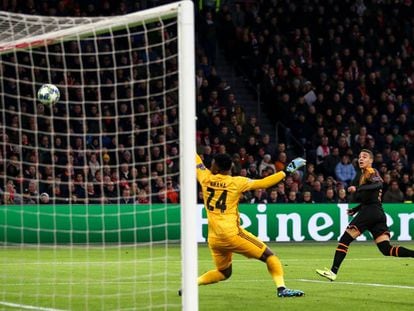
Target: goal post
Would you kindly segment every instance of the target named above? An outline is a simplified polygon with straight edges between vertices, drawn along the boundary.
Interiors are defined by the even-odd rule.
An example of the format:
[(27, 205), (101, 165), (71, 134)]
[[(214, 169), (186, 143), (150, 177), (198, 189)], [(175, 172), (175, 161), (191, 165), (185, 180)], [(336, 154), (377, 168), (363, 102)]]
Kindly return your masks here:
[(184, 310), (198, 310), (198, 296), (197, 275), (198, 271), (197, 258), (197, 243), (195, 231), (197, 233), (196, 210), (196, 176), (194, 165), (196, 151), (195, 136), (195, 81), (194, 77), (195, 69), (195, 52), (193, 48), (195, 46), (194, 35), (194, 10), (192, 2), (187, 1), (182, 3), (182, 9), (179, 13), (181, 16), (178, 27), (181, 38), (179, 42), (180, 65), (179, 86), (180, 90), (186, 89), (186, 92), (180, 92), (180, 101), (185, 109), (179, 109), (183, 116), (180, 118), (188, 123), (180, 122), (180, 131), (183, 135), (181, 143), (181, 148), (188, 157), (182, 157), (181, 160), (183, 170), (182, 189), (188, 189), (188, 197), (186, 192), (182, 199), (181, 220), (182, 259), (183, 283), (182, 293), (183, 297)]
[[(0, 280), (0, 310), (11, 308), (49, 310), (85, 309), (92, 310), (120, 309), (130, 310), (173, 309), (198, 310), (197, 261), (197, 205), (195, 159), (195, 63), (194, 6), (192, 1), (185, 0), (121, 16), (99, 17), (50, 17), (0, 12), (0, 248), (2, 252)], [(43, 83), (56, 84), (62, 96), (56, 106), (41, 105), (36, 98), (37, 91)], [(178, 289), (182, 289), (182, 297), (178, 297)]]

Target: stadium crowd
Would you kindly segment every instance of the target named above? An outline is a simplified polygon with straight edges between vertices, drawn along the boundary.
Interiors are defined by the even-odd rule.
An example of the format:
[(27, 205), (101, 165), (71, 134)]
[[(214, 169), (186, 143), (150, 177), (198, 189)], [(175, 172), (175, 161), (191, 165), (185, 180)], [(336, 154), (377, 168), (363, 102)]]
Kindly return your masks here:
[[(411, 1), (364, 0), (288, 1), (223, 1), (218, 11), (208, 1), (197, 13), (197, 29), (198, 37), (196, 83), (197, 135), (197, 150), (207, 166), (215, 153), (227, 152), (233, 156), (233, 175), (261, 178), (285, 168), (294, 155), (289, 152), (291, 141), (286, 137), (274, 143), (271, 133), (263, 133), (257, 116), (246, 114), (231, 86), (216, 73), (216, 53), (223, 53), (241, 75), (260, 86), (264, 109), (268, 117), (275, 125), (282, 123), (306, 153), (308, 164), (305, 171), (289, 176), (275, 188), (247, 193), (240, 200), (245, 203), (324, 203), (347, 202), (346, 186), (359, 174), (354, 158), (363, 147), (375, 153), (374, 165), (384, 177), (383, 202), (412, 202), (414, 194), (414, 134), (412, 113), (414, 108), (414, 48), (411, 44), (414, 38), (414, 6)], [(62, 135), (30, 134), (39, 128), (43, 134), (51, 129), (47, 108), (27, 103), (22, 107), (7, 101), (7, 125), (1, 140), (2, 180), (3, 204), (35, 203), (175, 203), (179, 201), (178, 170), (179, 151), (177, 144), (178, 127), (175, 92), (168, 93), (165, 98), (151, 97), (147, 103), (138, 102), (134, 110), (138, 113), (132, 123), (137, 125), (133, 140), (130, 133), (129, 107), (121, 103), (118, 108), (108, 105), (82, 105), (82, 99), (97, 100), (97, 90), (91, 87), (84, 94), (74, 91), (69, 98), (74, 104), (69, 107), (56, 105), (54, 114), (61, 117), (70, 116), (70, 124), (65, 125), (57, 119), (53, 127), (56, 132), (71, 132), (70, 139)], [(32, 14), (68, 16), (99, 16), (123, 14), (168, 2), (164, 1), (99, 1), (43, 1), (41, 5), (34, 2), (2, 1), (4, 11)], [(102, 99), (111, 98), (111, 90), (100, 89)], [(153, 92), (162, 91), (163, 85), (156, 81), (151, 87)], [(19, 120), (14, 111), (27, 113), (27, 120)], [(151, 117), (149, 122), (159, 130), (149, 131), (146, 114)], [(75, 84), (80, 82), (80, 77), (73, 76), (68, 80)], [(12, 93), (16, 85), (9, 83), (7, 92)], [(96, 77), (88, 77), (85, 81), (96, 84)], [(136, 92), (143, 95), (145, 86), (141, 85)], [(33, 131), (15, 131), (19, 127)], [(104, 79), (113, 79), (109, 73)], [(121, 116), (117, 122), (113, 115)]]
[[(411, 1), (347, 1), (239, 1), (231, 5), (223, 5), (218, 12), (205, 13), (204, 27), (200, 29), (208, 39), (213, 19), (218, 43), (229, 61), (234, 63), (239, 73), (255, 84), (259, 84), (265, 111), (275, 125), (282, 123), (306, 152), (308, 166), (303, 175), (289, 177), (275, 189), (260, 191), (242, 199), (246, 202), (347, 202), (346, 187), (357, 174), (355, 159), (361, 149), (371, 149), (375, 155), (375, 165), (384, 179), (383, 202), (412, 202), (414, 175), (414, 135), (412, 114), (414, 107), (414, 51), (412, 46), (414, 25), (412, 18), (414, 7)], [(288, 152), (290, 141), (286, 139), (273, 145), (267, 133), (262, 133), (255, 117), (244, 115), (235, 95), (219, 82), (210, 86), (209, 73), (202, 66), (197, 76), (203, 75), (206, 81), (199, 84), (198, 112), (205, 115), (211, 120), (200, 124), (200, 139), (205, 157), (224, 148), (235, 156), (235, 174), (260, 178), (283, 168), (290, 161)], [(220, 81), (213, 74), (212, 81)]]

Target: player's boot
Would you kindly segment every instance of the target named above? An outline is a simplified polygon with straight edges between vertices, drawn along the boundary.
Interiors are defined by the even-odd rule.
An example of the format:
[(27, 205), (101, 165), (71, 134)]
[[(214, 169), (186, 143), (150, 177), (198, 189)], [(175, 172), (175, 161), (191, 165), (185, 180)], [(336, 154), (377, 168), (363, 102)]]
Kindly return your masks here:
[(281, 290), (278, 290), (277, 295), (279, 297), (300, 297), (304, 295), (304, 292), (300, 290), (297, 290), (285, 288)]
[(178, 296), (180, 296), (181, 298), (182, 294), (182, 289), (179, 289), (178, 292)]
[(329, 269), (327, 268), (323, 269), (316, 269), (316, 273), (321, 276), (330, 280), (331, 281), (335, 281), (337, 277), (338, 276)]

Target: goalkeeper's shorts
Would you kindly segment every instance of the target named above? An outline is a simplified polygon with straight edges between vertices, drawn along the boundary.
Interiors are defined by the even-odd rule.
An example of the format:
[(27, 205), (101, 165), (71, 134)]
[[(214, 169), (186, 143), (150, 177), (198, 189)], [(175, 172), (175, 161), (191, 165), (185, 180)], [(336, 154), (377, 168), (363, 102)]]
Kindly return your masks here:
[(213, 259), (218, 270), (223, 270), (227, 269), (230, 265), (232, 261), (232, 254), (237, 253), (249, 258), (253, 258), (260, 259), (267, 247), (261, 240), (254, 235), (244, 229), (241, 229), (238, 234), (232, 237), (228, 237), (224, 239), (211, 238), (210, 237), (208, 241), (209, 245)]

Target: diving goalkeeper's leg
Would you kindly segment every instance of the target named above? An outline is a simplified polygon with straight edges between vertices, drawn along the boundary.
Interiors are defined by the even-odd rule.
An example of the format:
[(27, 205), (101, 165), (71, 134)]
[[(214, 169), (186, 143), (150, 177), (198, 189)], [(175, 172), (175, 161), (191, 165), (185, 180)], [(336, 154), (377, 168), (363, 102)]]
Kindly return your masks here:
[(198, 278), (198, 285), (206, 285), (216, 283), (227, 279), (231, 276), (232, 272), (232, 264), (230, 264), (229, 267), (223, 270), (219, 270), (215, 269), (216, 270), (211, 270), (205, 273)]
[(269, 272), (276, 285), (277, 289), (277, 293), (278, 297), (299, 297), (304, 295), (304, 291), (291, 289), (286, 288), (284, 281), (284, 274), (282, 265), (278, 257), (274, 255), (272, 251), (267, 247), (260, 260), (266, 263)]
[[(227, 279), (231, 276), (232, 272), (232, 264), (229, 264), (231, 265), (227, 268), (223, 270), (219, 270), (215, 269), (216, 270), (211, 270), (205, 273), (198, 277), (198, 285), (206, 285), (216, 283)], [(178, 295), (180, 296), (182, 295), (182, 291), (180, 288), (178, 291)]]

